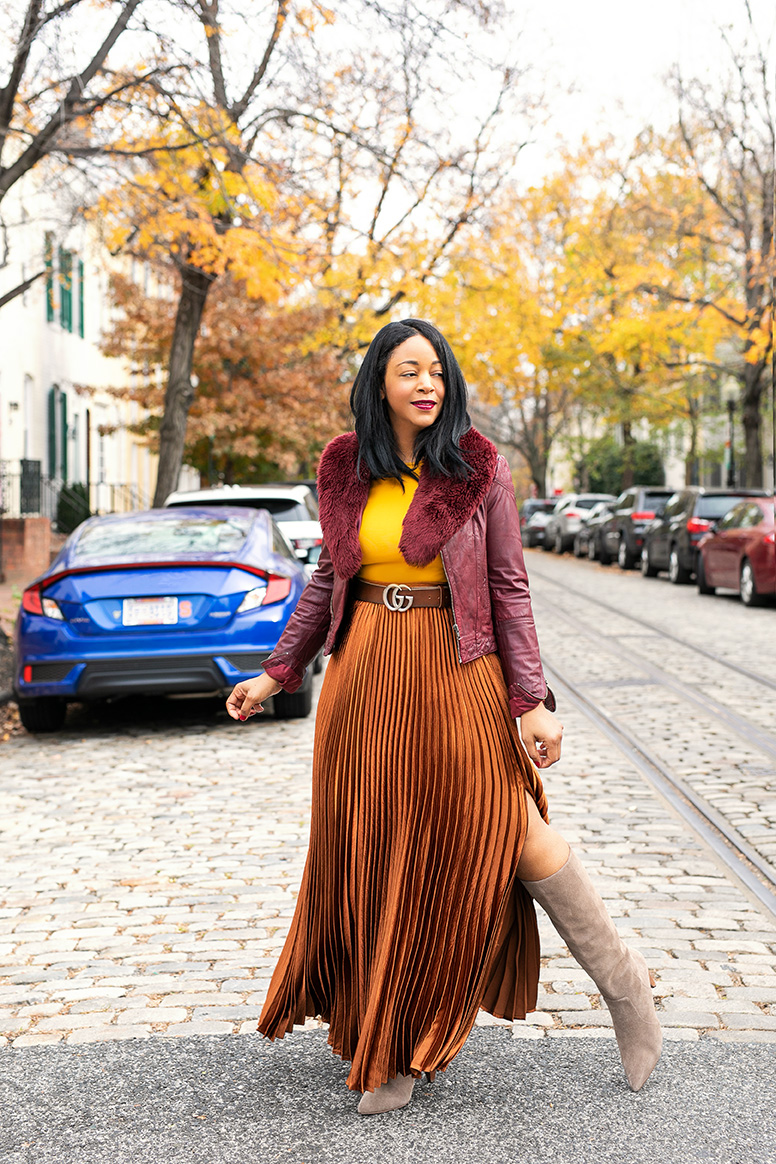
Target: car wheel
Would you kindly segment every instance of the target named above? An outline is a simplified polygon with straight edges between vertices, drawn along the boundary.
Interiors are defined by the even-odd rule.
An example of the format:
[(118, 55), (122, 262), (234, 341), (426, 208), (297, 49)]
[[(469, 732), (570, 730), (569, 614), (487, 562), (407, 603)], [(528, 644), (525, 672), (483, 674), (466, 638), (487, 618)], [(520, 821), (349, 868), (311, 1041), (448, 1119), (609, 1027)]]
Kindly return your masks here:
[(668, 572), (671, 583), (677, 585), (685, 584), (690, 578), (690, 573), (682, 565), (679, 559), (679, 554), (676, 546), (672, 546), (670, 550)]
[(597, 555), (595, 541), (592, 537), (588, 542), (587, 549), (587, 558), (591, 561), (596, 561)]
[(315, 658), (312, 668), (314, 674), (320, 674), (323, 669), (323, 655), (322, 651), (319, 651)]
[(696, 576), (698, 593), (702, 595), (714, 595), (716, 592), (716, 588), (707, 584), (705, 573), (705, 568), (703, 556), (699, 553), (698, 555)]
[(564, 553), (564, 547), (561, 531), (556, 531), (554, 538), (553, 549), (556, 554), (561, 555)]
[(576, 535), (574, 539), (573, 548), (573, 555), (577, 558), (581, 558), (585, 556), (585, 552), (582, 547), (579, 535)]
[(743, 604), (748, 607), (756, 606), (761, 604), (762, 598), (758, 593), (756, 587), (754, 573), (751, 564), (748, 559), (744, 559), (741, 566), (740, 577), (740, 594)]
[(632, 569), (634, 564), (632, 556), (628, 550), (624, 535), (621, 535), (618, 551), (617, 559), (619, 567), (623, 570), (628, 570)]
[(311, 674), (308, 672), (302, 685), (297, 692), (291, 694), (283, 691), (279, 692), (273, 697), (274, 705), (274, 715), (276, 719), (306, 718), (312, 710), (312, 699), (313, 695)]
[(523, 544), (525, 548), (533, 548), (534, 544), (533, 536), (530, 531), (527, 531), (524, 539), (523, 540)]
[(19, 699), (18, 704), (20, 717), (22, 724), (27, 731), (33, 733), (58, 731), (63, 727), (67, 706), (65, 701), (54, 697), (41, 697), (32, 699)]
[(651, 563), (648, 547), (644, 546), (642, 550), (641, 559), (641, 572), (643, 577), (657, 577), (658, 571)]

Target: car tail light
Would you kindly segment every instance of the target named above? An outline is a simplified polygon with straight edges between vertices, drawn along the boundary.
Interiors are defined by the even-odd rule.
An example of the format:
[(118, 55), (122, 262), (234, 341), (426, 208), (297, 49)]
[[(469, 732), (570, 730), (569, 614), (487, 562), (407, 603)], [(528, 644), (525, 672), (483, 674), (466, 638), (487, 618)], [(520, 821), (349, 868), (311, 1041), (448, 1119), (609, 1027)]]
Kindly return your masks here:
[(247, 592), (238, 608), (236, 613), (241, 613), (280, 601), (288, 597), (291, 589), (291, 579), (280, 576), (270, 575), (266, 583)]
[(267, 591), (266, 585), (262, 585), (251, 590), (246, 593), (236, 613), (243, 613), (261, 606), (264, 601)]
[(582, 518), (583, 514), (577, 511), (572, 510), (568, 510), (565, 514), (566, 518)]
[(269, 577), (263, 604), (266, 605), (284, 600), (290, 594), (291, 588), (291, 579), (280, 576), (270, 575)]
[(655, 516), (654, 511), (638, 511), (631, 514), (631, 519), (635, 521), (642, 521), (653, 520)]
[(32, 667), (29, 663), (23, 667), (22, 675), (23, 681), (28, 683), (32, 682)]
[(42, 597), (39, 586), (32, 586), (23, 592), (22, 599), (22, 608), (29, 613), (40, 615), (58, 620), (63, 620), (64, 616), (59, 606), (53, 599)]
[(772, 530), (764, 536), (764, 542), (767, 544), (776, 544), (776, 530)]
[(37, 586), (33, 586), (24, 591), (22, 597), (22, 608), (29, 613), (43, 615), (43, 610), (40, 590)]
[(698, 534), (706, 532), (711, 528), (711, 522), (707, 520), (693, 517), (688, 520), (686, 524), (687, 531), (691, 534)]

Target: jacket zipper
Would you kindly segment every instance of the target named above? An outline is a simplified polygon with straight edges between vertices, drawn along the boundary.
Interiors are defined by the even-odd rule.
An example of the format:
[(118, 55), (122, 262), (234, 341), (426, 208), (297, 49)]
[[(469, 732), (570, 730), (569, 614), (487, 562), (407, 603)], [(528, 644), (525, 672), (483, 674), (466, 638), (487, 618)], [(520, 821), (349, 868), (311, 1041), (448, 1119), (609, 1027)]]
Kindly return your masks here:
[(460, 644), (460, 631), (457, 623), (457, 619), (455, 607), (454, 594), (445, 562), (444, 546), (440, 552), (443, 568), (451, 596), (451, 605), (453, 613), (453, 627), (456, 638), (456, 647), (459, 663), (462, 663)]

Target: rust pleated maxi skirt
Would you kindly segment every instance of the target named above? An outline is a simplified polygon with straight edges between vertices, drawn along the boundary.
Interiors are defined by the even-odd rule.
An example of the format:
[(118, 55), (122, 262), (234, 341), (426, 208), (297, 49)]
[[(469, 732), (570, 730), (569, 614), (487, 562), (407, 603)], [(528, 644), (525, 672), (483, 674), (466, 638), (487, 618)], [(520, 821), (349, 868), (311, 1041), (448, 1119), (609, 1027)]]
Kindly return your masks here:
[(394, 613), (382, 605), (356, 601), (344, 640), (329, 660), (316, 713), (310, 846), (294, 917), (257, 1029), (270, 1038), (280, 1037), (313, 1014), (329, 1024), (329, 1042), (336, 1054), (352, 1063), (347, 1086), (370, 1092), (394, 1075), (444, 1069), (462, 1047), (481, 1007), (500, 1018), (522, 1018), (535, 1007), (539, 972), (539, 942), (533, 903), (515, 874), (527, 828), (526, 790), (547, 818), (542, 783), (525, 752), (510, 713), (500, 661), (495, 653), (463, 665), (458, 660), (450, 610), (422, 609)]

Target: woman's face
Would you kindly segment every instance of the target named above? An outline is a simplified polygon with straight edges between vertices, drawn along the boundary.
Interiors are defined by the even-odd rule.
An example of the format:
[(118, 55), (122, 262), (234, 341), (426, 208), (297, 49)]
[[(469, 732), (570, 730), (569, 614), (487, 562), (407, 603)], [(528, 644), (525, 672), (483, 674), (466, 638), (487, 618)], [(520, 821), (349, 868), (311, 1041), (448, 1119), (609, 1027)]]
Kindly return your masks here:
[(430, 427), (440, 415), (445, 389), (441, 363), (431, 343), (424, 336), (414, 335), (396, 347), (392, 352), (386, 369), (383, 396), (387, 404), (390, 420), (400, 448), (411, 448), (418, 431)]

